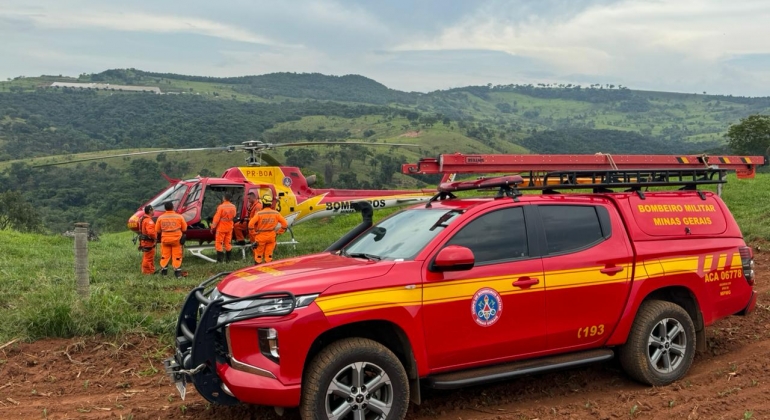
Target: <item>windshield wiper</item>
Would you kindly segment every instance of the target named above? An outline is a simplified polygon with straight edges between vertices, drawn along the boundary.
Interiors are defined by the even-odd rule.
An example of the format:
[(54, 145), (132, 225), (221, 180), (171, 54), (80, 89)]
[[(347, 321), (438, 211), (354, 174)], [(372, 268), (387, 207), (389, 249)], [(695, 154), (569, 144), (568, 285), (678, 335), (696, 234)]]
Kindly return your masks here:
[(383, 258), (381, 257), (373, 254), (365, 253), (346, 253), (343, 255), (353, 258), (364, 258), (373, 261), (379, 261)]

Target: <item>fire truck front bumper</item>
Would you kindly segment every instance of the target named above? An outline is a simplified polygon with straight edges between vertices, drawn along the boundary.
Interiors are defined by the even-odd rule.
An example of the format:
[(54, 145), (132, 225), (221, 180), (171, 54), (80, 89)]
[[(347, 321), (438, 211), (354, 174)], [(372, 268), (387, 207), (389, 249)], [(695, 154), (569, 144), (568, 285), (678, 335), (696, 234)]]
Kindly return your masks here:
[[(277, 292), (263, 293), (225, 301), (219, 298), (209, 300), (210, 293), (205, 292), (205, 288), (212, 285), (229, 273), (221, 273), (206, 280), (188, 294), (177, 322), (175, 350), (174, 355), (164, 361), (166, 373), (179, 391), (181, 398), (185, 398), (187, 383), (193, 383), (199, 394), (207, 400), (218, 405), (234, 405), (245, 403), (281, 407), (298, 406), (300, 396), (300, 384), (287, 386), (282, 383), (269, 371), (241, 363), (234, 359), (229, 352), (225, 329), (229, 323), (266, 316), (287, 315), (294, 311), (295, 296), (288, 292)], [(288, 302), (281, 312), (266, 313), (259, 310), (259, 304), (249, 306), (250, 313), (233, 309), (233, 304), (243, 301), (280, 301)]]
[(289, 407), (295, 407), (299, 405), (301, 389), (299, 384), (291, 386), (285, 385), (273, 377), (241, 371), (228, 364), (217, 364), (217, 373), (222, 382), (221, 387), (222, 391), (241, 402), (246, 403), (266, 406)]

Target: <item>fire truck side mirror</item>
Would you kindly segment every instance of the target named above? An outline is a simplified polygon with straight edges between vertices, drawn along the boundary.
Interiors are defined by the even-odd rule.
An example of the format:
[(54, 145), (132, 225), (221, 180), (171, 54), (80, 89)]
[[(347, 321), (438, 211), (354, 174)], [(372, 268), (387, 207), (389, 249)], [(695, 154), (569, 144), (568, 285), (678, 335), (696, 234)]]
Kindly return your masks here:
[(475, 265), (475, 257), (473, 253), (469, 248), (457, 245), (449, 245), (438, 252), (431, 266), (431, 270), (436, 272), (469, 270)]

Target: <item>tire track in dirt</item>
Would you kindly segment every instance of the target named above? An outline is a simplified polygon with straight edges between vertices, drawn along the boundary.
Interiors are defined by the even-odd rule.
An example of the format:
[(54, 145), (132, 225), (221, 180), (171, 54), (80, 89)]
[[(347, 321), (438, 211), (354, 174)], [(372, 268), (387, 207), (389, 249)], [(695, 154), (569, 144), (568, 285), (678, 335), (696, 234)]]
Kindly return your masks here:
[[(755, 313), (748, 317), (732, 317), (722, 320), (707, 328), (709, 350), (697, 355), (686, 378), (666, 387), (646, 387), (630, 380), (615, 361), (580, 369), (527, 377), (497, 384), (450, 391), (423, 390), (423, 405), (410, 407), (409, 420), (574, 419), (656, 418), (707, 419), (743, 419), (750, 411), (753, 419), (770, 418), (770, 312), (770, 255), (759, 252), (756, 256), (759, 304)], [(252, 406), (224, 407), (211, 406), (188, 385), (188, 399), (181, 401), (174, 387), (164, 375), (162, 361), (172, 350), (156, 338), (135, 335), (116, 339), (96, 336), (66, 340), (42, 340), (31, 343), (15, 343), (0, 350), (0, 419), (210, 419), (299, 419), (296, 410), (290, 410), (281, 418), (272, 409)]]

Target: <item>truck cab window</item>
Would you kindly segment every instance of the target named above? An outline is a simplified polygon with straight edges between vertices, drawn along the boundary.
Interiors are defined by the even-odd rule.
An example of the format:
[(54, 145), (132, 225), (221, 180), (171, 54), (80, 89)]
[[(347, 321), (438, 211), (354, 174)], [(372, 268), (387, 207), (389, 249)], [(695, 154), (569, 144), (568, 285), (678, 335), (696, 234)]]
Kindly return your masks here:
[(598, 243), (604, 239), (596, 207), (592, 206), (565, 205), (538, 206), (546, 238), (548, 254), (557, 254), (577, 251)]
[(524, 216), (522, 207), (513, 207), (482, 214), (461, 229), (447, 244), (465, 246), (473, 251), (477, 265), (487, 263), (498, 262), (527, 257), (529, 254)]

